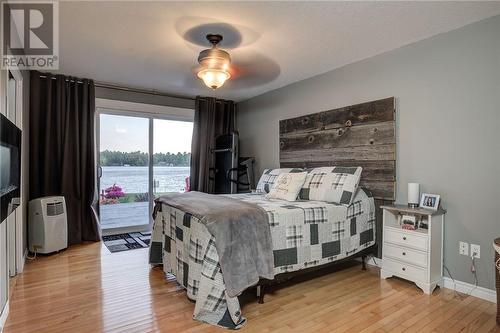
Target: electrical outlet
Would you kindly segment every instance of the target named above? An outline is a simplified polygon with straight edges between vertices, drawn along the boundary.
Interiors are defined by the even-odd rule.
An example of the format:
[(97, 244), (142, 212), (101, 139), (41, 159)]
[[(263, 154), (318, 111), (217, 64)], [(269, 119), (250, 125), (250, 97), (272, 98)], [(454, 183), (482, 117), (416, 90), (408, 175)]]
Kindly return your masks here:
[(467, 256), (469, 255), (469, 244), (465, 242), (460, 241), (459, 244), (459, 254)]
[(472, 244), (471, 245), (471, 257), (478, 258), (480, 258), (480, 245)]

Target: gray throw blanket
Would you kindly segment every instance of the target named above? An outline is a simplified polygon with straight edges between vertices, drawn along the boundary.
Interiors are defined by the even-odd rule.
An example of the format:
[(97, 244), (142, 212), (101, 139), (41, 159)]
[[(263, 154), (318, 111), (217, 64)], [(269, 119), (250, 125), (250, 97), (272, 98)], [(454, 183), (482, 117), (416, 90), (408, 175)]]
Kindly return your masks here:
[(219, 256), (219, 260), (227, 294), (231, 297), (236, 297), (247, 288), (257, 283), (260, 277), (268, 279), (274, 279), (274, 263), (270, 228), (266, 212), (258, 206), (252, 203), (245, 202), (221, 195), (215, 195), (198, 192), (189, 192), (185, 193), (171, 193), (163, 195), (155, 200), (195, 216), (206, 226), (211, 235), (215, 236), (215, 245)]

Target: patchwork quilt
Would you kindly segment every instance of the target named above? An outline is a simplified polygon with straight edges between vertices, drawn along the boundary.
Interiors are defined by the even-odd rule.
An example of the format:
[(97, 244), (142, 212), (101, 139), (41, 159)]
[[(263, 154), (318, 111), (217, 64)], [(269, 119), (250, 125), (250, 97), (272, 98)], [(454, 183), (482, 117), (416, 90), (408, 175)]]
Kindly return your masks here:
[[(275, 199), (268, 199), (262, 194), (245, 194), (229, 195), (233, 198), (257, 204), (266, 211), (271, 232), (274, 261), (274, 273), (279, 274), (316, 266), (335, 261), (352, 255), (374, 244), (375, 240), (375, 209), (374, 200), (368, 192), (360, 188), (355, 196), (352, 204), (348, 207), (336, 204), (319, 201), (299, 201), (291, 202)], [(163, 272), (174, 274), (179, 284), (186, 289), (188, 298), (195, 301), (194, 319), (226, 328), (237, 329), (243, 326), (246, 320), (242, 315), (238, 298), (227, 296), (214, 238), (197, 218), (165, 204), (160, 204), (154, 223), (150, 248), (150, 263), (156, 265), (163, 264)]]

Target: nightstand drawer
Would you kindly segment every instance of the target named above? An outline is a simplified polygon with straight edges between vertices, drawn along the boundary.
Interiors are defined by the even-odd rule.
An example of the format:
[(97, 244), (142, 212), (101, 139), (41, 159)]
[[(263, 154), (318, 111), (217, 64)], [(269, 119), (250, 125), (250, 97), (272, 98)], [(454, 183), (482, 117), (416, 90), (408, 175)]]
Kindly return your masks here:
[(428, 251), (428, 239), (427, 235), (419, 235), (413, 232), (407, 232), (401, 229), (397, 229), (389, 227), (385, 227), (385, 237), (384, 242), (388, 242), (391, 243), (424, 251)]
[(398, 276), (414, 281), (420, 281), (424, 282), (428, 280), (427, 275), (427, 269), (418, 267), (394, 260), (386, 258), (384, 258), (383, 263), (383, 270), (388, 271)]
[(408, 263), (427, 268), (428, 258), (428, 253), (419, 251), (388, 244), (387, 242), (383, 247), (383, 253), (384, 257), (389, 257), (403, 261)]

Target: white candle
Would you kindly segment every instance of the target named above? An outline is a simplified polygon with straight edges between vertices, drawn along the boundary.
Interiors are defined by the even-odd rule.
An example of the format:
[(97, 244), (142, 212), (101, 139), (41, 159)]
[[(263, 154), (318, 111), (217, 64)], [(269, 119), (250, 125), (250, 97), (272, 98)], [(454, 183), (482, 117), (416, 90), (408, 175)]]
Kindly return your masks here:
[(418, 206), (420, 197), (419, 183), (408, 183), (408, 204), (411, 206)]

